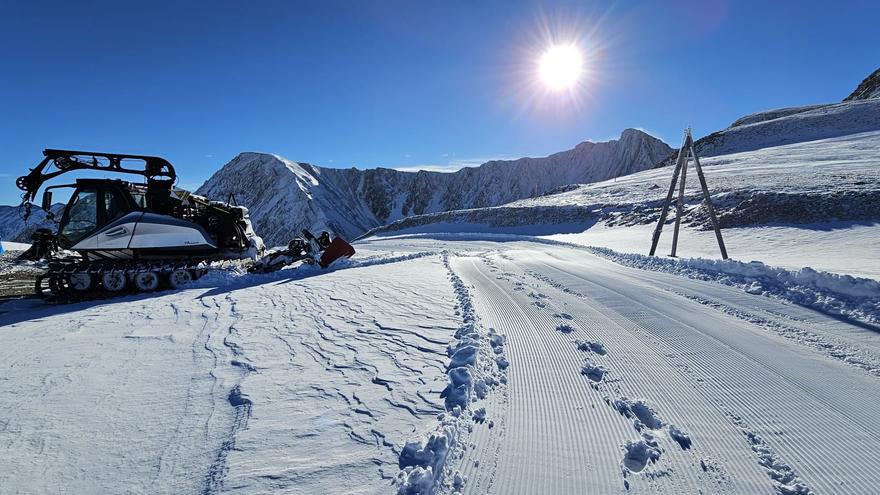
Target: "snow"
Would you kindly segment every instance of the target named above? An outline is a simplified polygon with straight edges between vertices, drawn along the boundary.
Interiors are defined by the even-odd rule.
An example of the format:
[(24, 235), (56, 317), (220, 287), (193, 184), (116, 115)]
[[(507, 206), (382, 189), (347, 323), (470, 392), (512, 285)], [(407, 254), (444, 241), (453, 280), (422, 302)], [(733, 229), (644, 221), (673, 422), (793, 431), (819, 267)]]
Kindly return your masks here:
[(326, 271), (306, 266), (259, 276), (230, 268), (216, 271), (191, 289), (52, 307), (28, 300), (0, 302), (0, 360), (11, 370), (0, 382), (0, 483), (13, 492), (389, 493), (554, 493), (591, 492), (864, 493), (875, 489), (871, 460), (855, 446), (876, 443), (879, 403), (863, 399), (877, 394), (880, 353), (875, 327), (829, 317), (825, 313), (690, 273), (725, 272), (727, 277), (772, 277), (789, 287), (813, 287), (830, 297), (873, 295), (873, 283), (713, 260), (661, 260), (663, 265), (680, 262), (686, 269), (636, 269), (639, 258), (524, 236), (475, 234), (428, 235), (358, 242), (359, 255)]
[(866, 99), (823, 105), (815, 105), (766, 111), (744, 117), (738, 120), (728, 128), (711, 134), (695, 142), (695, 148), (699, 156), (714, 156), (756, 150), (764, 148), (849, 135), (880, 129), (880, 99)]
[[(880, 259), (880, 223), (843, 222), (796, 225), (766, 225), (723, 229), (723, 236), (728, 252), (732, 257), (746, 262), (759, 261), (769, 265), (795, 270), (806, 266), (823, 271), (880, 280), (880, 263), (870, 263), (874, 259)], [(574, 234), (552, 234), (546, 238), (588, 246), (602, 246), (622, 253), (648, 254), (654, 225), (639, 225), (627, 227), (609, 227), (600, 223), (582, 232)], [(713, 231), (686, 229), (679, 235), (678, 256), (700, 258), (720, 258), (720, 251)], [(672, 235), (665, 228), (657, 249), (657, 254), (664, 255), (670, 253)]]
[(593, 248), (593, 252), (623, 264), (649, 270), (667, 271), (695, 278), (710, 279), (728, 285), (737, 286), (750, 293), (770, 295), (831, 314), (839, 315), (869, 322), (880, 322), (880, 281), (817, 271), (808, 267), (793, 271), (769, 266), (757, 261), (746, 263), (729, 260), (690, 258), (676, 260), (633, 254), (622, 254), (605, 248)]
[[(320, 277), (267, 279), (259, 287), (246, 275), (212, 287), (160, 294), (154, 298), (130, 296), (117, 301), (44, 307), (23, 300), (0, 305), (2, 359), (16, 379), (0, 381), (2, 435), (0, 486), (16, 491), (220, 493), (227, 492), (254, 493), (285, 485), (307, 493), (335, 492), (341, 478), (371, 494), (387, 488), (398, 472), (397, 451), (416, 429), (425, 428), (443, 408), (440, 398), (448, 337), (461, 320), (454, 316), (453, 288), (442, 282), (446, 272), (439, 259), (406, 255), (324, 274)], [(339, 299), (344, 277), (368, 268), (369, 276), (357, 283), (365, 293), (362, 299)], [(408, 263), (425, 278), (402, 277)], [(426, 296), (426, 300), (402, 302), (415, 292)]]
[(6, 241), (0, 241), (0, 244), (4, 250), (9, 251), (22, 251), (27, 249), (31, 246), (29, 244), (16, 242)]

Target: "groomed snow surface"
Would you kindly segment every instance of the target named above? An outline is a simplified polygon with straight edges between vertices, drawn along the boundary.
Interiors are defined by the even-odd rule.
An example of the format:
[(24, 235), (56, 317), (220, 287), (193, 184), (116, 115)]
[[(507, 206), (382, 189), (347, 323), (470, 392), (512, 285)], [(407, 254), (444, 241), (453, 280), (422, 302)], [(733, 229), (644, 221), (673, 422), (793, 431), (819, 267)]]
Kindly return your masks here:
[[(826, 302), (875, 295), (875, 285), (841, 278), (709, 261), (665, 261), (650, 265), (640, 257), (518, 236), (420, 236), (358, 242), (358, 257), (323, 271), (306, 267), (252, 276), (231, 269), (214, 273), (189, 290), (59, 306), (20, 301), (0, 303), (0, 421), (0, 491), (15, 493), (754, 493), (874, 493), (878, 487), (873, 453), (880, 445), (880, 388), (880, 329), (861, 314), (834, 311), (839, 306), (805, 305), (789, 296), (810, 288)], [(747, 280), (758, 280), (764, 290), (751, 290)]]

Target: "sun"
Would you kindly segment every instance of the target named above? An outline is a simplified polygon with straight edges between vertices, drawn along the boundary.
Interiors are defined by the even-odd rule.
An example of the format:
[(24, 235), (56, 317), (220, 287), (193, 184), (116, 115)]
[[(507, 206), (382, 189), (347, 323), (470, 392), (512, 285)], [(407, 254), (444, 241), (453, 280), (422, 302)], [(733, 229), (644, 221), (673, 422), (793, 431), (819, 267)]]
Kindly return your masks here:
[(561, 44), (552, 46), (545, 51), (538, 61), (538, 71), (540, 78), (547, 88), (556, 91), (566, 90), (573, 87), (580, 79), (584, 72), (584, 58), (578, 47), (573, 44)]

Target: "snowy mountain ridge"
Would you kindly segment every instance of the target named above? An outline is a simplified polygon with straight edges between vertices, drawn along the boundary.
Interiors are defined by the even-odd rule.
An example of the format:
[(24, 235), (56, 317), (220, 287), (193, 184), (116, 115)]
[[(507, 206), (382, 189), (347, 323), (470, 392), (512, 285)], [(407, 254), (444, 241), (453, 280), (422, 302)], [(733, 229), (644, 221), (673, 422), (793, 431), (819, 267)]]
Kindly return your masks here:
[(248, 206), (257, 231), (271, 245), (284, 244), (303, 229), (330, 229), (341, 235), (353, 238), (373, 228), (413, 215), (461, 209), (494, 206), (542, 194), (564, 185), (597, 182), (649, 169), (672, 151), (668, 145), (640, 130), (628, 129), (623, 131), (619, 139), (606, 142), (583, 142), (572, 149), (541, 158), (523, 158), (511, 161), (497, 160), (451, 173), (423, 171), (407, 172), (381, 168), (367, 170), (324, 168), (305, 163), (298, 163), (274, 154), (248, 152), (240, 154), (208, 179), (196, 192), (212, 199), (225, 201), (233, 194), (238, 203)]
[[(727, 128), (712, 133), (695, 141), (695, 148), (700, 156), (714, 156), (758, 150), (763, 148), (838, 137), (880, 129), (880, 69), (877, 69), (860, 83), (856, 89), (841, 102), (772, 109), (758, 112), (739, 118)], [(675, 160), (675, 152), (664, 160), (664, 165), (671, 165)]]
[(876, 98), (880, 98), (880, 67), (862, 81), (859, 85), (844, 101), (859, 100)]
[[(52, 221), (48, 220), (46, 214), (43, 210), (36, 206), (32, 208), (30, 217), (25, 222), (24, 215), (24, 207), (20, 205), (14, 206), (0, 205), (0, 240), (30, 243), (31, 236), (36, 229), (41, 228), (55, 229), (55, 225)], [(60, 217), (65, 204), (57, 203), (51, 207), (52, 212), (56, 215), (56, 219)]]
[[(725, 129), (710, 134), (695, 141), (695, 149), (700, 156), (714, 156), (758, 150), (759, 149), (850, 135), (880, 129), (880, 99), (875, 98), (837, 103), (777, 109), (759, 112), (742, 117)], [(674, 162), (675, 152), (663, 163), (670, 164)]]

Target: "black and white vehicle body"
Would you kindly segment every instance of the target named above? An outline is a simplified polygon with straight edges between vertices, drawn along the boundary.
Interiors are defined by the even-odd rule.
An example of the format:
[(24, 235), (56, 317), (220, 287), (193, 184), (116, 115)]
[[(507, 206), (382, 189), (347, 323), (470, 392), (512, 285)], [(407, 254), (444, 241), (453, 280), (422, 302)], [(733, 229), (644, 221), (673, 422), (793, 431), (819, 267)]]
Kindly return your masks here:
[[(192, 221), (170, 214), (160, 214), (149, 210), (144, 202), (145, 194), (139, 190), (139, 185), (118, 181), (83, 179), (75, 184), (75, 189), (60, 221), (57, 242), (59, 247), (77, 252), (92, 260), (147, 259), (159, 259), (180, 256), (181, 252), (190, 255), (222, 255), (229, 258), (255, 258), (263, 252), (263, 241), (254, 233), (246, 208), (218, 203), (178, 190), (170, 192), (179, 200), (176, 210), (206, 211), (192, 215)], [(197, 221), (202, 216), (207, 226), (216, 226), (213, 235)], [(223, 215), (228, 225), (221, 234), (217, 227), (223, 223)], [(226, 242), (221, 245), (222, 234), (226, 234)]]
[[(132, 183), (115, 179), (79, 179), (73, 184), (55, 185), (45, 188), (42, 209), (49, 211), (53, 189), (73, 188), (59, 221), (57, 232), (38, 230), (34, 235), (34, 245), (22, 256), (31, 259), (49, 259), (49, 271), (36, 280), (37, 293), (44, 296), (79, 299), (89, 296), (121, 292), (128, 288), (147, 293), (163, 285), (179, 287), (200, 276), (213, 261), (248, 259), (255, 261), (253, 271), (269, 271), (294, 261), (314, 261), (324, 266), (341, 257), (354, 255), (354, 249), (341, 238), (331, 239), (328, 232), (317, 238), (304, 230), (304, 237), (293, 239), (287, 249), (266, 254), (262, 239), (255, 233), (246, 207), (211, 200), (174, 187), (176, 175), (170, 163), (159, 157), (59, 150), (44, 150), (45, 159), (27, 175), (17, 179), (17, 186), (24, 191), (23, 202), (28, 212), (40, 186), (49, 179), (73, 170), (96, 170), (143, 175), (147, 183)], [(125, 168), (124, 163), (142, 162), (143, 168)], [(74, 252), (73, 256), (57, 257), (57, 252)]]

